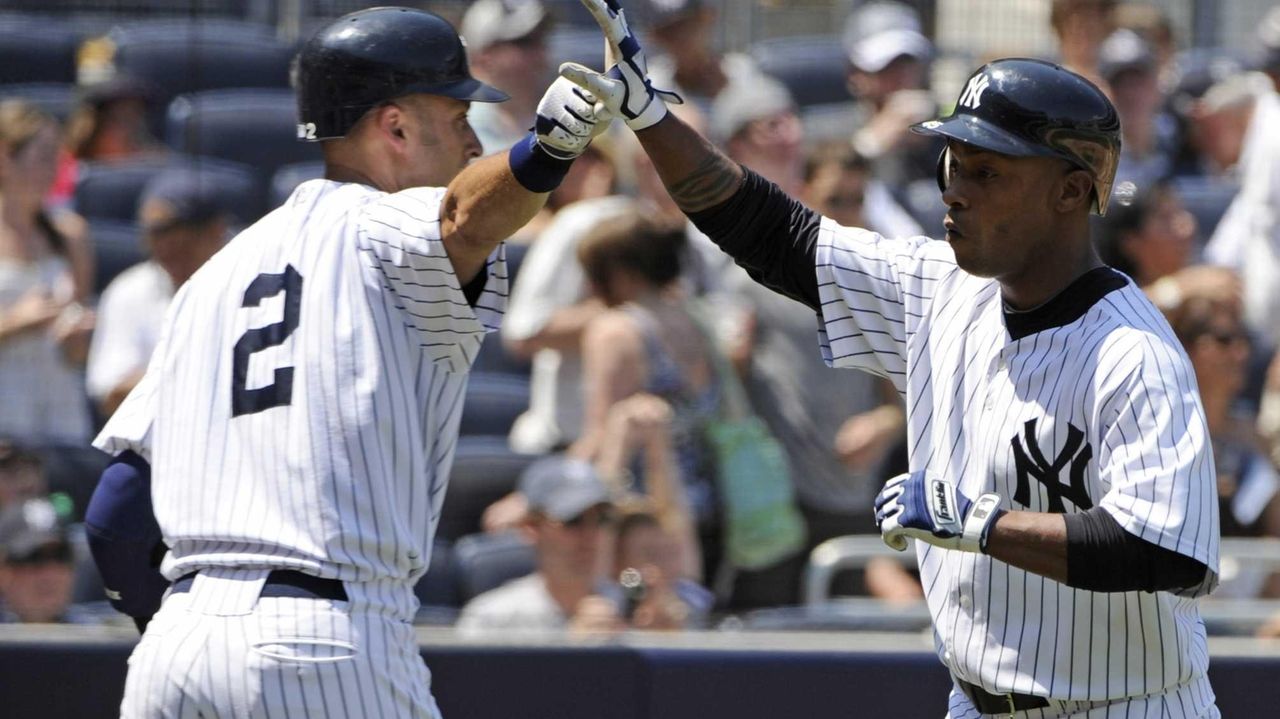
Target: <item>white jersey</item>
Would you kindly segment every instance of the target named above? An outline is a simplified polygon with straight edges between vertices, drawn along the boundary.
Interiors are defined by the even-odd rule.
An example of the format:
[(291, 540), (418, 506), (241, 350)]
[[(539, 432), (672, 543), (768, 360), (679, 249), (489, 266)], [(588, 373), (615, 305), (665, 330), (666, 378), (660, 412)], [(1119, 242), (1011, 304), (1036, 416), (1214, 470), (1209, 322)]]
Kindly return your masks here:
[[(861, 368), (890, 378), (904, 397), (908, 411), (910, 469), (929, 471), (952, 481), (969, 498), (994, 491), (1006, 510), (1075, 513), (1100, 505), (1131, 534), (1204, 563), (1211, 571), (1202, 586), (1182, 593), (1098, 593), (1076, 589), (980, 554), (947, 550), (916, 542), (920, 570), (941, 660), (957, 677), (997, 693), (1016, 692), (1087, 702), (1173, 692), (1183, 708), (1166, 716), (1197, 716), (1214, 702), (1206, 677), (1208, 651), (1197, 599), (1216, 585), (1219, 536), (1215, 478), (1208, 433), (1189, 361), (1165, 320), (1131, 282), (1106, 294), (1075, 319), (1014, 340), (1007, 330), (998, 282), (960, 271), (948, 244), (922, 238), (891, 240), (823, 219), (817, 250), (817, 275), (822, 305), (820, 337), (824, 358), (833, 366)], [(969, 716), (954, 702), (951, 716)]]
[(134, 448), (152, 462), (154, 511), (170, 550), (161, 570), (170, 579), (208, 567), (292, 568), (323, 577), (357, 582), (386, 581), (408, 589), (425, 571), (454, 453), (468, 371), (485, 333), (496, 329), (506, 305), (507, 275), (502, 245), (488, 258), (486, 285), (474, 308), (466, 301), (438, 233), (442, 188), (418, 188), (389, 195), (362, 185), (316, 180), (301, 185), (284, 205), (238, 235), (183, 286), (173, 301), (160, 342), (144, 379), (98, 437), (95, 445), (111, 453)]

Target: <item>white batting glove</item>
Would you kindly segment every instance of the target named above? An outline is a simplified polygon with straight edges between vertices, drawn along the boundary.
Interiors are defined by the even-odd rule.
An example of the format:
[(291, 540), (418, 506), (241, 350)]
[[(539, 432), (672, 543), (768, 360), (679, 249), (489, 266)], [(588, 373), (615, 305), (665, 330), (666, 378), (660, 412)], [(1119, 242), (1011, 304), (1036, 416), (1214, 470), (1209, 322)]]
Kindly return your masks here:
[(957, 491), (952, 483), (921, 471), (900, 475), (888, 481), (875, 500), (875, 518), (885, 544), (899, 551), (906, 549), (908, 538), (913, 538), (942, 548), (985, 553), (987, 536), (996, 519), (1004, 512), (999, 509), (1001, 498), (995, 494), (985, 494), (972, 501)]
[(680, 104), (684, 101), (675, 93), (654, 88), (647, 75), (647, 63), (644, 52), (635, 36), (629, 29), (624, 12), (616, 0), (580, 0), (599, 23), (616, 63), (603, 74), (576, 63), (563, 63), (560, 68), (560, 74), (596, 96), (611, 114), (621, 117), (632, 130), (642, 130), (659, 122), (669, 112), (665, 103)]
[(534, 130), (538, 143), (553, 157), (563, 160), (571, 160), (582, 154), (593, 139), (607, 129), (613, 117), (602, 106), (597, 113), (598, 100), (592, 94), (565, 78), (557, 78), (548, 88), (538, 104)]

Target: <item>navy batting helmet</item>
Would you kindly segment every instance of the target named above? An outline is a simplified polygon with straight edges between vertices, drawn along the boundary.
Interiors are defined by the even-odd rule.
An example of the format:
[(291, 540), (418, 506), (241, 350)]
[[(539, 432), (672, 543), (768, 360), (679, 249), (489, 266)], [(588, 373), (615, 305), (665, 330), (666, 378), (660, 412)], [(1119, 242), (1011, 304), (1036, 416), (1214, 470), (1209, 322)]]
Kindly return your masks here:
[[(1119, 159), (1121, 143), (1119, 117), (1110, 100), (1093, 84), (1081, 76), (1055, 64), (1033, 59), (1012, 58), (993, 61), (978, 69), (968, 80), (951, 115), (915, 125), (911, 129), (920, 133), (938, 135), (998, 153), (1015, 156), (1058, 157), (1089, 173), (1093, 179), (1094, 209), (1100, 216), (1105, 213)], [(938, 184), (946, 190), (945, 150), (939, 159)]]
[(470, 76), (464, 45), (455, 29), (442, 18), (430, 12), (398, 7), (379, 7), (349, 13), (317, 32), (303, 47), (294, 61), (293, 82), (298, 97), (298, 139), (314, 141), (343, 137), (367, 111), (388, 100), (414, 93), (441, 95), (467, 101), (498, 102), (508, 99), (506, 94)]

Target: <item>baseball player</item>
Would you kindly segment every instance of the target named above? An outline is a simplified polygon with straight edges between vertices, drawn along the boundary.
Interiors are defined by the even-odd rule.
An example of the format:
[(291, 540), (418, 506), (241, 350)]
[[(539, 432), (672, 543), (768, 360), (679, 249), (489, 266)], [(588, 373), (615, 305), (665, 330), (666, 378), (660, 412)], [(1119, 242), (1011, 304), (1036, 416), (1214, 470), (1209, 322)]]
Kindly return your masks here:
[(947, 210), (945, 243), (921, 237), (892, 240), (861, 229), (843, 227), (809, 210), (748, 169), (737, 166), (666, 110), (663, 97), (646, 79), (643, 51), (614, 2), (584, 0), (603, 28), (618, 62), (604, 75), (570, 63), (560, 69), (634, 129), (674, 198), (695, 223), (759, 281), (815, 309), (821, 353), (832, 366), (864, 369), (891, 379), (908, 407), (910, 472), (888, 482), (876, 501), (876, 519), (886, 543), (901, 550), (914, 539), (940, 658), (954, 677), (948, 717), (1218, 717), (1207, 675), (1208, 652), (1197, 601), (1217, 584), (1219, 530), (1209, 438), (1190, 365), (1166, 323), (1129, 278), (1101, 264), (1089, 239), (1089, 213), (1105, 213), (1119, 153), (1120, 126), (1112, 103), (1089, 81), (1054, 64), (1009, 58), (982, 66), (969, 78), (952, 115), (913, 127), (948, 142), (938, 162), (938, 181)]
[(105, 475), (91, 514), (104, 575), (118, 603), (143, 602), (146, 587), (116, 582), (145, 575), (146, 551), (135, 554), (131, 569), (114, 565), (110, 539), (145, 548), (145, 533), (132, 526), (149, 498), (167, 550), (159, 569), (172, 585), (132, 655), (121, 713), (126, 717), (439, 717), (411, 624), (418, 605), (412, 588), (427, 568), (454, 451), (468, 371), (486, 332), (495, 330), (505, 308), (507, 273), (501, 240), (530, 219), (605, 122), (593, 112), (594, 99), (562, 78), (550, 86), (538, 107), (535, 130), (508, 152), (478, 161), (480, 145), (466, 118), (470, 102), (502, 102), (506, 95), (470, 77), (462, 43), (451, 25), (432, 13), (393, 7), (350, 13), (319, 31), (300, 51), (295, 68), (300, 140), (324, 142), (325, 178), (302, 184), (284, 204), (239, 235), (188, 280), (176, 296), (146, 375), (102, 432), (96, 446), (121, 456)]

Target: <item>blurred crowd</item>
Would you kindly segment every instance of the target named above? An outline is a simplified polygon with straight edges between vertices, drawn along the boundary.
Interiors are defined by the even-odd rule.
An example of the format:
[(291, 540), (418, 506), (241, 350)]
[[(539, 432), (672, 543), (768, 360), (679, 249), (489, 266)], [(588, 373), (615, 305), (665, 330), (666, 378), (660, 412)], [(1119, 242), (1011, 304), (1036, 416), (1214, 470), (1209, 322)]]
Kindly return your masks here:
[[(429, 573), (420, 584), (424, 623), (456, 624), (466, 631), (669, 629), (712, 626), (724, 616), (799, 604), (808, 552), (831, 537), (875, 533), (870, 504), (884, 480), (906, 469), (904, 407), (891, 383), (866, 374), (831, 370), (821, 362), (813, 313), (753, 282), (683, 218), (629, 132), (600, 136), (538, 217), (508, 243), (513, 287), (503, 329), (487, 340), (472, 376), (455, 467)], [(155, 123), (163, 93), (113, 63), (127, 42), (94, 36), (80, 43), (74, 102), (63, 107), (0, 91), (0, 443), (0, 621), (104, 621), (96, 582), (76, 527), (103, 462), (87, 442), (142, 376), (172, 294), (236, 231), (321, 169), (311, 157), (274, 158), (269, 177), (240, 174), (233, 157), (193, 162), (190, 143), (174, 145), (173, 120), (200, 103), (169, 107), (167, 143)], [(1259, 56), (1228, 49), (1178, 47), (1179, 32), (1159, 5), (1107, 0), (1053, 0), (1047, 19), (1059, 44), (1054, 60), (1092, 79), (1111, 96), (1121, 116), (1124, 145), (1110, 209), (1094, 232), (1105, 261), (1132, 277), (1165, 314), (1193, 362), (1212, 436), (1224, 537), (1280, 537), (1280, 288), (1280, 11), (1273, 9), (1258, 29)], [(767, 67), (755, 54), (719, 51), (715, 7), (699, 0), (632, 0), (649, 42), (654, 84), (684, 96), (675, 112), (719, 143), (727, 154), (839, 223), (894, 236), (937, 235), (944, 209), (934, 182), (939, 146), (906, 126), (946, 110), (956, 89), (931, 86), (938, 53), (914, 6), (876, 0), (855, 5), (826, 71), (843, 79), (843, 98), (810, 102), (812, 87)], [(474, 0), (459, 19), (475, 76), (511, 94), (508, 103), (473, 105), (470, 119), (487, 152), (500, 152), (526, 133), (556, 60), (557, 9), (536, 0)], [(761, 564), (744, 565), (726, 541), (728, 486), (713, 428), (735, 412), (739, 394), (782, 450), (789, 469), (780, 495), (804, 524), (803, 541)], [(839, 576), (835, 592), (909, 603), (923, 596), (909, 565), (882, 556)], [(1280, 598), (1280, 579), (1263, 571), (1224, 567), (1220, 597)]]

